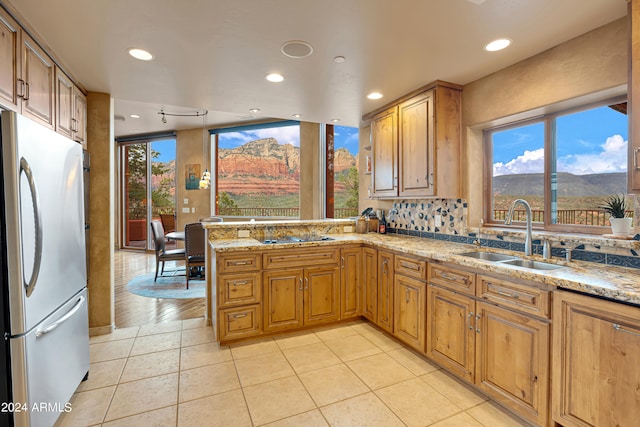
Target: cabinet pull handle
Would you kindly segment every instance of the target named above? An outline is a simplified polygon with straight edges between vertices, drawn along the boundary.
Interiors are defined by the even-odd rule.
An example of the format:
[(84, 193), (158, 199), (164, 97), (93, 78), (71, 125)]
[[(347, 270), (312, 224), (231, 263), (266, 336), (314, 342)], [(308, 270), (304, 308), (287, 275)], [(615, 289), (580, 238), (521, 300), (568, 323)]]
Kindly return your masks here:
[(388, 274), (388, 262), (385, 258), (385, 260), (383, 260), (383, 274), (386, 275)]
[(25, 94), (25, 81), (22, 79), (18, 79), (17, 82), (18, 83), (16, 89), (18, 91), (17, 96), (19, 98), (24, 98)]
[(463, 283), (467, 283), (468, 279), (466, 276), (462, 276), (451, 274), (445, 272), (441, 272), (439, 273), (441, 277), (447, 280), (458, 281), (463, 281)]
[(308, 289), (308, 286), (309, 280), (307, 276), (305, 279), (305, 289)]
[(232, 262), (231, 265), (237, 266), (242, 265), (247, 265), (247, 261), (234, 261), (236, 262)]
[(635, 148), (633, 152), (633, 166), (635, 170), (639, 170), (640, 168), (638, 165), (638, 152), (640, 152), (640, 147), (636, 148)]
[(476, 332), (478, 333), (482, 332), (481, 331), (479, 327), (479, 321), (481, 318), (481, 314), (477, 313), (475, 319), (476, 317), (475, 327), (476, 325)]
[(408, 288), (406, 289), (405, 290), (405, 295), (406, 303), (408, 304), (410, 301), (410, 293)]
[(496, 292), (500, 295), (511, 298), (515, 299), (519, 299), (519, 295), (506, 292), (499, 290)]
[(26, 93), (24, 98), (22, 98), (26, 101), (27, 100), (29, 100), (30, 96), (29, 83), (25, 81), (24, 83), (26, 88)]
[(636, 336), (640, 336), (640, 333), (635, 332), (630, 330), (628, 330), (622, 327), (621, 325), (613, 323), (613, 328), (617, 331), (623, 332), (628, 334)]
[(242, 318), (247, 316), (247, 313), (244, 313), (240, 314), (236, 314), (232, 317), (234, 317), (234, 319)]
[(232, 282), (232, 284), (233, 286), (244, 285), (248, 284), (248, 281), (246, 280), (242, 281), (236, 281)]
[(422, 270), (421, 269), (420, 265), (417, 265), (404, 262), (402, 262), (400, 263), (402, 267), (418, 271)]
[(301, 278), (299, 278), (299, 290), (302, 291), (303, 289), (303, 279)]
[(344, 261), (344, 257), (341, 257), (341, 268), (344, 268), (345, 266)]
[(394, 188), (397, 188), (398, 186), (398, 178), (396, 175), (394, 178)]
[(433, 173), (430, 173), (429, 176), (429, 185), (432, 186), (434, 185), (433, 178)]
[(471, 324), (471, 319), (473, 318), (474, 314), (473, 312), (469, 312), (468, 315), (467, 323), (468, 327), (469, 330), (473, 331), (474, 328), (473, 327)]

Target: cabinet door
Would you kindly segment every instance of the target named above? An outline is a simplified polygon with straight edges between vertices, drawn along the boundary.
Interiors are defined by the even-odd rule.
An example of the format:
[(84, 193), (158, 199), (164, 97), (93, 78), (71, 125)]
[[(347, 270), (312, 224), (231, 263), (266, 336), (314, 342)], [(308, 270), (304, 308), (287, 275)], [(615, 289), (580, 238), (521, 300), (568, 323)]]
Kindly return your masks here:
[(22, 112), (24, 115), (29, 117), (52, 129), (55, 127), (54, 114), (54, 65), (52, 61), (44, 51), (26, 33), (22, 32), (22, 77), (25, 82), (26, 88), (26, 92), (23, 97)]
[(0, 7), (0, 105), (14, 110), (18, 110), (18, 98), (17, 87), (18, 79), (20, 75), (19, 47), (19, 41), (20, 29), (17, 23)]
[(303, 323), (302, 312), (303, 314), (303, 280), (304, 278), (302, 269), (293, 269), (291, 270), (282, 270), (265, 272), (263, 278), (263, 284), (264, 288), (263, 297), (263, 328), (265, 332), (301, 327)]
[(640, 413), (639, 397), (640, 379), (640, 308), (601, 300), (595, 298), (563, 292), (554, 292), (554, 317), (553, 376), (554, 380), (553, 403), (553, 419), (564, 426), (637, 426)]
[(393, 334), (393, 279), (394, 275), (393, 266), (393, 254), (388, 252), (378, 251), (378, 266), (379, 270), (378, 277), (378, 288), (377, 299), (378, 303), (377, 314), (377, 325)]
[(412, 278), (401, 275), (395, 274), (394, 279), (394, 332), (395, 336), (420, 352), (424, 353), (425, 349), (426, 301), (426, 286), (425, 282)]
[(397, 120), (398, 118), (397, 107), (393, 107), (374, 118), (371, 127), (372, 152), (373, 157), (372, 172), (372, 197), (392, 197), (398, 195), (398, 182), (397, 165), (398, 139)]
[(56, 130), (57, 132), (70, 138), (73, 136), (73, 112), (74, 90), (74, 85), (66, 75), (60, 70), (56, 68), (56, 123)]
[(475, 362), (475, 343), (474, 312), (475, 302), (470, 298), (454, 291), (438, 287), (430, 284), (427, 291), (427, 330), (426, 353), (428, 357), (458, 376), (470, 382), (474, 382)]
[(378, 284), (378, 273), (377, 250), (372, 248), (363, 248), (363, 277), (364, 283), (363, 290), (364, 294), (363, 299), (363, 315), (372, 322), (377, 323), (377, 306)]
[(306, 325), (331, 321), (338, 320), (340, 312), (340, 302), (339, 269), (336, 267), (317, 267), (304, 269), (304, 324)]
[(86, 133), (87, 119), (86, 121), (87, 113), (87, 104), (86, 97), (78, 88), (74, 86), (73, 118), (73, 139), (82, 144), (85, 149), (87, 149)]
[(477, 302), (476, 329), (476, 384), (491, 397), (506, 407), (511, 409), (522, 417), (538, 425), (546, 425), (548, 417), (549, 371), (549, 322), (539, 320), (485, 303)]
[(434, 183), (434, 163), (433, 92), (429, 91), (410, 100), (400, 105), (399, 150), (399, 195), (405, 197), (430, 196), (435, 194)]
[(341, 293), (340, 297), (341, 311), (341, 319), (357, 316), (361, 314), (361, 298), (360, 285), (362, 278), (362, 248), (341, 249), (341, 276), (340, 281)]

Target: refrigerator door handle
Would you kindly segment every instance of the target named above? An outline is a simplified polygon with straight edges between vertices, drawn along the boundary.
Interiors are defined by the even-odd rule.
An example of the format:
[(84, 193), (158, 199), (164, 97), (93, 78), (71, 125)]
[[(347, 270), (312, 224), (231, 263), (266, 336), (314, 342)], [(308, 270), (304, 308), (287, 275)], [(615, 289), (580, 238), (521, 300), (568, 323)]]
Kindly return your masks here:
[(81, 308), (85, 300), (85, 296), (80, 296), (77, 302), (72, 309), (71, 309), (63, 316), (57, 320), (53, 323), (43, 329), (39, 329), (35, 334), (36, 338), (38, 338), (46, 334), (51, 332), (70, 318)]
[(23, 279), (26, 290), (26, 296), (29, 297), (34, 290), (38, 277), (42, 260), (42, 231), (43, 227), (42, 222), (42, 218), (40, 214), (40, 204), (37, 189), (31, 168), (25, 157), (21, 157), (20, 162), (20, 172), (24, 171), (26, 177), (29, 185), (33, 206), (33, 210), (35, 222), (35, 249), (33, 269), (28, 283)]

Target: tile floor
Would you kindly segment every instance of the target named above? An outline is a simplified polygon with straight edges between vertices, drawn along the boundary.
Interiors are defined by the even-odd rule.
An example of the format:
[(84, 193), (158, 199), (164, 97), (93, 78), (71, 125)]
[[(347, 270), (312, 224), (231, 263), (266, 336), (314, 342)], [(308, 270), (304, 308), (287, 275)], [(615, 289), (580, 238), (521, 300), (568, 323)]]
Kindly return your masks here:
[(518, 426), (523, 425), (484, 398), (364, 321), (360, 321), (222, 347), (215, 343), (213, 328), (205, 326), (203, 319), (192, 319), (115, 330), (112, 334), (92, 338), (90, 345), (91, 364), (89, 380), (81, 384), (71, 401), (72, 411), (62, 416), (55, 426), (231, 426), (384, 426)]

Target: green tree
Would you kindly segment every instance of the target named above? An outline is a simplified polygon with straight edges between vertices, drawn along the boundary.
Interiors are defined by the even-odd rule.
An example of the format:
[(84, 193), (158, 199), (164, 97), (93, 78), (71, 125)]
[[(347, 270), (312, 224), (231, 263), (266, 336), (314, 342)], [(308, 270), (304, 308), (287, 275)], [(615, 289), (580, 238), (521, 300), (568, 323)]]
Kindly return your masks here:
[[(146, 208), (147, 204), (146, 189), (147, 180), (146, 153), (147, 144), (134, 144), (127, 147), (128, 164), (127, 179), (127, 183), (129, 210), (129, 219), (144, 219), (146, 216)], [(175, 203), (174, 198), (171, 193), (171, 189), (174, 187), (175, 175), (173, 177), (169, 176), (164, 176), (155, 188), (152, 188), (152, 206), (165, 213), (172, 213), (175, 209)], [(153, 159), (158, 159), (161, 153), (156, 150), (151, 150), (152, 165), (151, 170), (152, 176), (161, 176), (169, 174), (171, 170), (167, 164), (159, 162), (154, 162)]]
[(353, 208), (357, 210), (359, 202), (359, 176), (357, 168), (353, 166), (348, 169), (347, 173), (343, 173), (338, 175), (336, 179), (340, 182), (344, 183), (346, 192), (348, 196), (344, 204), (344, 207)]
[(239, 211), (238, 207), (236, 203), (227, 192), (219, 191), (218, 194), (218, 208), (220, 214), (229, 215), (239, 215)]

